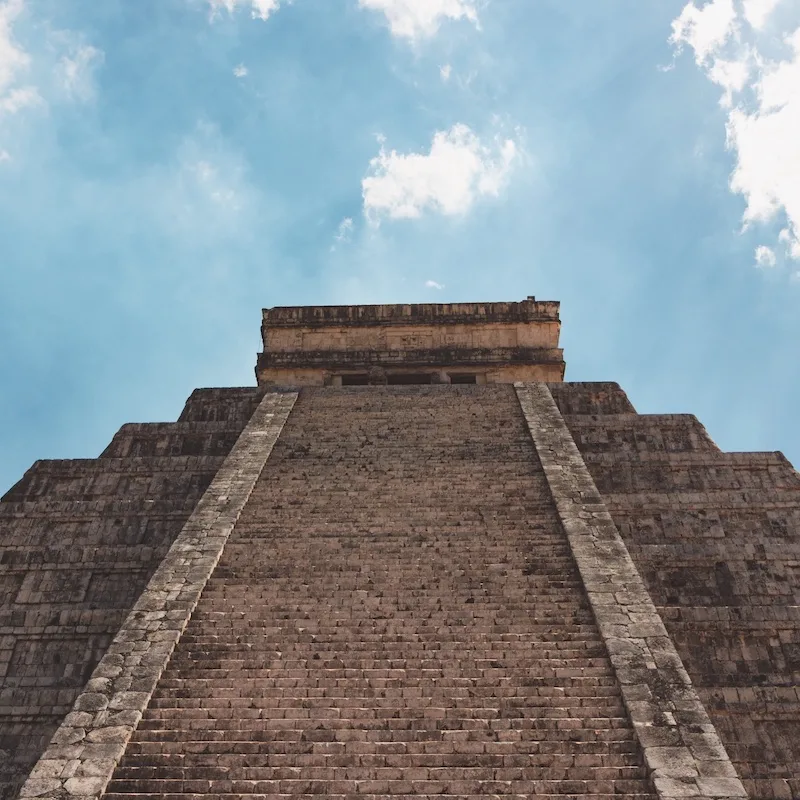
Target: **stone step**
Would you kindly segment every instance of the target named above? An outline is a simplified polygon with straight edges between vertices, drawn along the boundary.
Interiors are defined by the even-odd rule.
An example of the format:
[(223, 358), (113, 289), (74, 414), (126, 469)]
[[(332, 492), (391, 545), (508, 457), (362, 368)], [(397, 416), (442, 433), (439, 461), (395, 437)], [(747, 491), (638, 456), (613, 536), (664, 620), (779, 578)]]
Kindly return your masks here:
[(314, 788), (311, 779), (240, 780), (186, 779), (181, 780), (151, 779), (144, 781), (112, 781), (108, 793), (131, 791), (136, 792), (144, 791), (160, 793), (162, 797), (180, 793), (194, 792), (244, 795), (254, 793), (299, 795), (308, 793), (341, 794), (381, 794), (385, 795), (408, 794), (462, 794), (493, 795), (497, 794), (574, 795), (593, 797), (598, 794), (645, 794), (650, 786), (646, 780), (626, 779), (521, 779), (517, 780), (491, 779), (479, 780), (461, 776), (448, 779), (364, 780), (342, 778), (334, 781), (322, 780), (322, 786)]
[[(205, 766), (193, 764), (188, 766), (167, 766), (119, 769), (115, 775), (115, 785), (118, 789), (123, 782), (130, 786), (133, 782), (156, 780), (162, 781), (207, 780), (282, 781), (287, 780), (324, 781), (353, 780), (400, 780), (404, 777), (399, 768), (350, 765), (341, 767), (255, 767), (240, 763), (235, 766)], [(547, 765), (519, 767), (461, 767), (459, 780), (492, 781), (509, 782), (523, 780), (543, 780), (554, 781), (577, 780), (628, 780), (641, 781), (640, 766), (589, 767), (571, 764), (565, 767)], [(424, 774), (418, 780), (436, 780), (437, 774), (447, 781), (446, 768), (433, 768), (417, 767)]]
[[(132, 792), (108, 791), (103, 796), (105, 800), (121, 800), (128, 797), (137, 800), (229, 800), (233, 796), (250, 798), (250, 800), (284, 800), (301, 797), (307, 800), (317, 800), (322, 792), (327, 797), (343, 800), (381, 800), (388, 796), (397, 797), (403, 800), (468, 800), (501, 795), (512, 800), (530, 800), (533, 792), (538, 800), (564, 800), (565, 795), (570, 799), (589, 797), (593, 800), (652, 800), (653, 796), (649, 791), (619, 793), (614, 790), (608, 793), (595, 791), (588, 794), (581, 788), (578, 792), (569, 787), (558, 787), (564, 790), (553, 794), (544, 793), (541, 787), (527, 788), (519, 793), (500, 791), (494, 786), (491, 792), (481, 787), (476, 787), (471, 791), (458, 789), (456, 793), (442, 792), (433, 789), (429, 794), (426, 787), (414, 787), (414, 794), (408, 789), (391, 793), (381, 791), (376, 794), (349, 791), (346, 787), (341, 793), (313, 786), (301, 793), (286, 793), (269, 790), (265, 793), (237, 788), (237, 792), (218, 793), (195, 790), (175, 793), (141, 790)], [(425, 792), (416, 793), (419, 788), (426, 788)], [(770, 795), (757, 795), (762, 798)]]
[[(641, 763), (640, 747), (633, 737), (610, 740), (578, 740), (565, 742), (551, 739), (545, 731), (540, 740), (527, 743), (525, 751), (508, 752), (508, 745), (499, 746), (500, 752), (483, 752), (484, 743), (465, 745), (456, 748), (456, 744), (448, 742), (446, 746), (434, 747), (429, 743), (424, 747), (418, 743), (380, 743), (368, 754), (359, 754), (366, 764), (395, 767), (424, 766), (442, 768), (476, 765), (501, 767), (506, 764), (521, 766), (540, 763), (542, 758), (550, 759), (549, 763), (560, 764), (570, 763), (583, 764), (586, 759), (624, 759), (627, 766)], [(230, 757), (263, 757), (265, 748), (269, 750), (269, 757), (284, 766), (304, 767), (325, 764), (353, 764), (354, 755), (346, 750), (342, 742), (314, 742), (311, 747), (306, 741), (303, 746), (287, 747), (284, 743), (273, 751), (272, 743), (282, 742), (279, 730), (272, 739), (261, 740), (249, 734), (243, 739), (210, 738), (187, 741), (176, 738), (158, 738), (151, 732), (148, 737), (133, 739), (128, 745), (124, 763), (118, 769), (139, 766), (150, 766), (154, 759), (170, 760), (194, 754), (215, 759), (222, 764)]]
[[(640, 765), (632, 753), (578, 754), (561, 755), (543, 752), (526, 754), (522, 756), (473, 754), (470, 758), (460, 754), (429, 755), (409, 754), (396, 754), (369, 757), (361, 766), (372, 770), (411, 767), (440, 770), (452, 767), (471, 769), (565, 769), (574, 767), (584, 769), (632, 768), (639, 769)], [(225, 753), (223, 758), (214, 748), (217, 743), (210, 743), (208, 752), (164, 753), (149, 753), (138, 767), (119, 767), (116, 777), (155, 776), (156, 769), (189, 769), (195, 767), (227, 770), (270, 769), (285, 771), (310, 770), (312, 775), (318, 769), (338, 769), (356, 766), (353, 755), (321, 755), (309, 754), (297, 758), (294, 766), (288, 764), (286, 755), (266, 753)]]
[[(633, 740), (628, 721), (623, 717), (606, 716), (601, 718), (569, 717), (538, 718), (526, 715), (527, 709), (513, 708), (506, 713), (497, 708), (478, 708), (469, 716), (470, 708), (414, 707), (401, 718), (393, 709), (382, 715), (367, 716), (362, 709), (353, 709), (353, 716), (339, 716), (335, 719), (351, 719), (350, 733), (353, 740), (362, 739), (374, 742), (413, 741), (416, 735), (425, 740), (447, 739), (443, 730), (462, 730), (483, 731), (486, 739), (491, 739), (493, 735), (489, 729), (492, 720), (516, 720), (513, 729), (519, 733), (519, 741), (537, 741), (546, 734), (553, 741), (606, 741)], [(228, 738), (238, 739), (247, 730), (247, 737), (262, 741), (272, 741), (274, 737), (284, 742), (317, 741), (342, 741), (345, 737), (340, 730), (331, 726), (322, 727), (324, 716), (297, 713), (303, 709), (287, 709), (288, 715), (272, 717), (242, 714), (238, 717), (175, 715), (158, 719), (147, 716), (141, 722), (134, 735), (134, 741), (157, 740), (160, 733), (169, 736), (190, 736), (194, 730), (199, 741), (212, 741)], [(381, 726), (373, 728), (359, 726), (362, 721), (365, 726), (372, 724), (370, 720), (382, 722)], [(425, 727), (421, 720), (437, 720)], [(309, 719), (310, 728), (300, 727)], [(270, 720), (266, 731), (264, 722), (265, 718)]]
[[(214, 682), (193, 677), (188, 681), (172, 679), (161, 682), (151, 701), (151, 708), (169, 707), (170, 701), (192, 701), (205, 706), (208, 699), (254, 701), (261, 698), (290, 698), (296, 701), (327, 699), (330, 703), (339, 698), (371, 698), (378, 696), (375, 689), (356, 691), (346, 684), (337, 683), (329, 687), (312, 688), (295, 685), (289, 688), (281, 688), (275, 683), (269, 684), (260, 679), (254, 680), (241, 679), (226, 687)], [(532, 707), (539, 705), (552, 706), (554, 697), (558, 699), (560, 708), (584, 707), (617, 704), (619, 700), (618, 688), (614, 682), (602, 687), (595, 682), (585, 687), (545, 686), (536, 679), (534, 692), (531, 688), (532, 680), (525, 681), (525, 686), (517, 687), (491, 682), (481, 686), (471, 679), (449, 679), (443, 684), (441, 680), (429, 681), (425, 688), (426, 696), (459, 696), (505, 698), (525, 695)], [(404, 685), (380, 689), (380, 698), (405, 697), (420, 697), (423, 686)]]
[[(602, 792), (624, 794), (647, 792), (649, 783), (644, 779), (633, 777), (634, 770), (619, 768), (598, 771), (574, 767), (567, 770), (528, 769), (524, 770), (500, 770), (460, 769), (458, 776), (404, 778), (401, 771), (387, 770), (392, 778), (371, 777), (369, 769), (322, 770), (320, 776), (273, 777), (271, 769), (245, 778), (229, 775), (209, 775), (206, 770), (195, 770), (201, 773), (198, 777), (178, 776), (167, 778), (116, 778), (109, 786), (109, 792), (158, 792), (165, 795), (189, 792), (227, 793), (241, 795), (257, 792), (297, 795), (315, 791), (310, 787), (318, 784), (317, 794), (380, 792), (389, 795), (401, 794), (466, 792), (488, 794), (518, 794), (531, 793), (564, 794), (591, 797)], [(328, 777), (325, 772), (333, 772), (334, 776)], [(405, 771), (414, 774), (414, 767)], [(577, 777), (566, 777), (569, 772)]]

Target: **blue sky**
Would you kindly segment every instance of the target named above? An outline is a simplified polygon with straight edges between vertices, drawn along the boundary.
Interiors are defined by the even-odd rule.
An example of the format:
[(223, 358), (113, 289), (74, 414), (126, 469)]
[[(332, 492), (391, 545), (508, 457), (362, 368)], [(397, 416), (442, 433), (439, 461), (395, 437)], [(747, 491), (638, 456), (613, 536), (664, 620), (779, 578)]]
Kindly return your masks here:
[(124, 421), (173, 420), (195, 386), (252, 385), (262, 306), (295, 304), (560, 299), (568, 380), (617, 380), (641, 412), (694, 412), (726, 450), (781, 450), (800, 465), (800, 367), (800, 2), (796, 0), (614, 0), (293, 0), (0, 0), (0, 492), (10, 486), (36, 458), (95, 457)]

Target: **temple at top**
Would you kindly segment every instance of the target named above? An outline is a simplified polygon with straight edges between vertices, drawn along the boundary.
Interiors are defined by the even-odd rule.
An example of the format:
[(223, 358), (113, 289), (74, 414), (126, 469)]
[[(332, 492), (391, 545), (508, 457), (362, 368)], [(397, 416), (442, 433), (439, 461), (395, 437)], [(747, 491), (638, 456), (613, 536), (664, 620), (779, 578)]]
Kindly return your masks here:
[(259, 385), (336, 386), (379, 384), (393, 385), (433, 383), (477, 384), (510, 383), (517, 381), (562, 381), (565, 367), (560, 342), (559, 302), (538, 301), (532, 296), (520, 302), (283, 307), (264, 309), (262, 327), (263, 351), (257, 360), (256, 375)]

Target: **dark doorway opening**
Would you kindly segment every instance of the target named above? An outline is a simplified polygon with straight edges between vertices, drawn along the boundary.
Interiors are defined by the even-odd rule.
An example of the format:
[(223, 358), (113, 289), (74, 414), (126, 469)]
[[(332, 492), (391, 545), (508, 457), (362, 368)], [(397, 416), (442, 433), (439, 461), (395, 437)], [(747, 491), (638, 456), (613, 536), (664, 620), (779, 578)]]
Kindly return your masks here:
[(389, 385), (404, 385), (427, 384), (431, 384), (431, 378), (430, 374), (420, 373), (394, 374), (389, 373), (387, 377)]
[[(389, 385), (408, 385), (431, 384), (431, 373), (389, 373), (387, 376), (387, 381)], [(341, 376), (342, 382), (342, 386), (363, 386), (369, 384), (369, 375), (366, 373), (357, 373), (355, 374), (344, 374)], [(477, 384), (477, 377), (475, 374), (457, 373), (450, 375), (451, 384)]]

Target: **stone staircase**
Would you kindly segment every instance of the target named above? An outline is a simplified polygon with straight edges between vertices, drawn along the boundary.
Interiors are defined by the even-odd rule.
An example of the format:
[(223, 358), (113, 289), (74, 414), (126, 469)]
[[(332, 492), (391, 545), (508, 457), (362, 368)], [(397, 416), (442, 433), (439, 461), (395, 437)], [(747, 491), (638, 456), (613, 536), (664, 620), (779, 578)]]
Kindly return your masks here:
[(108, 788), (106, 799), (259, 796), (266, 798), (324, 794), (345, 797), (429, 796), (472, 797), (491, 795), (642, 800), (653, 796), (617, 685), (511, 386), (395, 386), (303, 390), (297, 403)]

